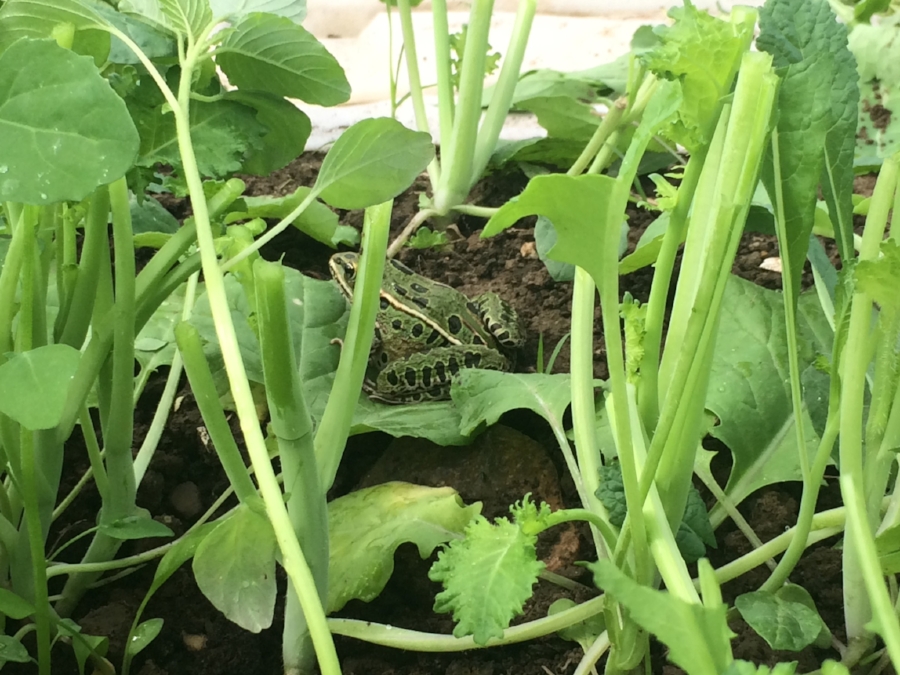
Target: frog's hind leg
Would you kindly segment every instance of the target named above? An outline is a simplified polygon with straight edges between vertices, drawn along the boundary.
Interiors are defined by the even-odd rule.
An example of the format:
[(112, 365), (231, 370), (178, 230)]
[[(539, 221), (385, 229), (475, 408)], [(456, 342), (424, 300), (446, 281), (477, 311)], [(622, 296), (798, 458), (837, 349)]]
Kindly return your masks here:
[(369, 394), (374, 398), (385, 401), (401, 403), (428, 400), (439, 400), (448, 398), (452, 378), (463, 368), (480, 368), (496, 370), (507, 370), (509, 365), (508, 361), (504, 356), (484, 345), (469, 345), (464, 347), (460, 346), (441, 347), (414, 354), (387, 364), (374, 379), (374, 390)]
[(521, 329), (518, 316), (513, 308), (499, 296), (492, 292), (488, 292), (471, 299), (477, 309), (487, 330), (492, 334), (501, 346), (510, 349), (517, 349), (525, 343), (524, 334)]

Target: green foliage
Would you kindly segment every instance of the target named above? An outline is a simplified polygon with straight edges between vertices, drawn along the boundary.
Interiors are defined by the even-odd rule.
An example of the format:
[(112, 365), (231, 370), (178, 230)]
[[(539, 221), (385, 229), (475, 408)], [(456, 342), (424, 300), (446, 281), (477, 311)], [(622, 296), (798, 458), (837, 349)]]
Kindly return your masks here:
[(759, 635), (763, 637), (772, 649), (794, 651), (799, 651), (818, 640), (821, 634), (824, 638), (826, 647), (830, 642), (830, 633), (816, 610), (808, 593), (802, 587), (788, 584), (774, 593), (759, 591), (742, 594), (735, 599), (735, 606), (743, 618)]
[(739, 64), (752, 36), (754, 27), (752, 20), (735, 23), (715, 18), (687, 3), (682, 7), (673, 8), (668, 13), (675, 23), (670, 26), (660, 26), (654, 30), (661, 43), (640, 54), (641, 61), (653, 72), (664, 78), (677, 79), (681, 82), (684, 92), (683, 102), (676, 120), (664, 134), (692, 152), (711, 141), (713, 126), (721, 98), (728, 93)]
[(0, 411), (29, 430), (51, 429), (58, 424), (66, 402), (69, 384), (78, 369), (80, 358), (78, 350), (63, 344), (55, 344), (12, 355), (0, 367)]
[(897, 289), (900, 282), (900, 247), (895, 240), (887, 239), (881, 245), (881, 257), (874, 260), (861, 261), (855, 268), (856, 286), (858, 290), (869, 295), (879, 304), (883, 311), (894, 313), (900, 310), (900, 297), (898, 297)]
[(19, 640), (12, 636), (4, 635), (0, 635), (0, 664), (9, 662), (16, 663), (27, 663), (33, 661), (24, 645)]
[(438, 248), (445, 245), (449, 242), (447, 236), (444, 232), (436, 230), (432, 230), (426, 227), (421, 227), (416, 232), (408, 241), (408, 247), (416, 249)]
[[(800, 479), (801, 475), (791, 402), (782, 294), (765, 289), (732, 276), (726, 285), (706, 401), (706, 408), (718, 416), (719, 422), (710, 432), (731, 450), (734, 461), (725, 492), (738, 504), (752, 492), (764, 486), (783, 481)], [(814, 366), (818, 354), (831, 354), (831, 330), (815, 296), (807, 294), (799, 299), (800, 368), (812, 382), (825, 376)], [(803, 410), (807, 454), (812, 457), (819, 442), (807, 410)], [(815, 399), (807, 398), (807, 408), (819, 405)], [(816, 392), (810, 387), (806, 393), (809, 398)]]
[[(0, 148), (0, 199), (35, 204), (48, 204), (66, 200), (81, 201), (99, 186), (113, 181), (124, 175), (134, 161), (138, 146), (138, 136), (124, 104), (100, 75), (89, 58), (81, 57), (49, 40), (19, 40), (0, 54), (0, 135), (5, 139)], [(28, 70), (30, 77), (20, 77), (19, 73)]]
[(392, 574), (394, 553), (402, 543), (415, 542), (422, 559), (427, 558), (437, 546), (461, 535), (468, 523), (480, 513), (481, 503), (465, 506), (456, 491), (449, 487), (433, 488), (398, 482), (392, 482), (350, 493), (328, 504), (330, 550), (328, 612), (339, 611), (350, 599), (360, 599), (367, 602), (378, 596)]
[(594, 573), (594, 583), (627, 609), (632, 619), (645, 629), (653, 634), (669, 648), (669, 659), (691, 675), (721, 675), (732, 660), (729, 641), (731, 634), (726, 622), (726, 606), (721, 604), (715, 607), (708, 607), (683, 601), (667, 593), (642, 586), (628, 577), (606, 559), (585, 565)]
[[(463, 24), (459, 32), (449, 35), (449, 43), (451, 51), (451, 78), (454, 88), (458, 89), (462, 70), (463, 56), (465, 51), (466, 39), (468, 31), (468, 24)], [(484, 75), (489, 76), (497, 70), (502, 55), (498, 52), (492, 52), (490, 43), (486, 45), (486, 53)]]
[(501, 638), (504, 630), (515, 616), (521, 613), (524, 603), (531, 595), (533, 586), (544, 565), (537, 560), (535, 547), (537, 536), (524, 533), (520, 518), (527, 520), (537, 517), (537, 510), (526, 501), (511, 510), (515, 519), (512, 523), (506, 518), (497, 518), (493, 524), (480, 515), (466, 527), (464, 539), (451, 542), (441, 553), (429, 572), (429, 579), (443, 583), (445, 589), (435, 597), (435, 612), (452, 612), (456, 624), (453, 634), (457, 637), (472, 635), (476, 644), (485, 645), (492, 638)]
[[(564, 640), (577, 642), (585, 652), (606, 629), (605, 620), (603, 614), (596, 614), (590, 618), (556, 632), (558, 636)], [(575, 602), (567, 598), (560, 598), (552, 603), (548, 609), (548, 617), (576, 606)]]
[[(691, 486), (683, 518), (675, 537), (677, 546), (686, 563), (695, 562), (706, 555), (707, 547), (717, 548), (717, 544), (705, 505), (699, 491)], [(621, 468), (618, 461), (601, 467), (600, 472), (600, 484), (595, 494), (607, 510), (610, 523), (616, 527), (622, 527), (627, 513), (627, 506)]]
[(342, 69), (332, 55), (306, 30), (289, 19), (261, 13), (254, 13), (241, 18), (228, 33), (225, 39), (215, 51), (217, 63), (234, 86), (247, 91), (265, 92), (281, 97), (296, 98), (312, 104), (330, 106), (345, 102), (349, 98), (350, 88)]
[[(778, 663), (772, 668), (766, 665), (757, 665), (748, 661), (736, 660), (730, 663), (723, 675), (793, 675), (796, 669), (797, 662)], [(825, 672), (824, 666), (822, 671)]]
[(271, 625), (276, 596), (275, 561), (276, 541), (272, 526), (260, 506), (258, 510), (243, 503), (227, 517), (219, 521), (213, 530), (200, 542), (193, 559), (193, 570), (197, 585), (210, 602), (230, 620), (246, 630), (257, 633)]
[[(847, 29), (837, 22), (826, 0), (791, 0), (787, 2), (769, 2), (761, 9), (758, 47), (772, 55), (775, 68), (782, 81), (778, 94), (778, 161), (787, 239), (780, 246), (781, 259), (790, 267), (791, 298), (795, 302), (800, 290), (800, 280), (816, 212), (817, 187), (821, 180), (831, 212), (839, 216), (834, 219), (836, 237), (843, 259), (853, 257), (852, 226), (853, 150), (855, 143), (855, 122), (858, 94), (853, 57), (847, 49)], [(764, 167), (763, 178), (770, 196), (775, 203), (775, 181), (771, 153)]]
[(338, 208), (351, 209), (364, 208), (390, 200), (405, 190), (434, 157), (434, 148), (429, 134), (411, 131), (395, 120), (388, 118), (374, 118), (356, 123), (343, 133), (325, 157), (313, 189), (324, 201)]

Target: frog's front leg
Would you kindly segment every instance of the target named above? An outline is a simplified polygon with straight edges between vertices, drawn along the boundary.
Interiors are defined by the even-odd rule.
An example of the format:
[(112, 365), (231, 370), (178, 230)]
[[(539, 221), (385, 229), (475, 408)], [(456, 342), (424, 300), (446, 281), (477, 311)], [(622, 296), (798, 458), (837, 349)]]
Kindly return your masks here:
[(510, 367), (508, 359), (495, 350), (483, 345), (437, 347), (436, 348), (387, 363), (369, 384), (368, 391), (372, 398), (391, 403), (405, 403), (448, 398), (451, 380), (462, 368), (481, 368), (495, 370), (506, 370)]
[(522, 346), (525, 340), (518, 317), (514, 309), (498, 295), (492, 292), (486, 292), (471, 299), (477, 309), (487, 330), (491, 333), (501, 346), (510, 349), (516, 349)]

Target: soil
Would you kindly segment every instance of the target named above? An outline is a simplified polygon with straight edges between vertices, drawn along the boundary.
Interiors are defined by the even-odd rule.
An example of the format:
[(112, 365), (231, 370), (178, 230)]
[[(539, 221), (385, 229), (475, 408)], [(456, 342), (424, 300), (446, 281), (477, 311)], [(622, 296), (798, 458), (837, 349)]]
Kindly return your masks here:
[[(505, 515), (510, 504), (528, 492), (558, 508), (577, 505), (575, 491), (550, 430), (535, 414), (515, 411), (466, 448), (440, 448), (416, 439), (392, 439), (378, 432), (351, 438), (331, 497), (391, 479), (456, 487), (466, 502), (483, 501), (486, 516)], [(417, 272), (451, 285), (468, 295), (495, 290), (518, 311), (529, 339), (518, 358), (522, 371), (534, 370), (541, 335), (547, 355), (569, 330), (571, 284), (553, 282), (533, 249), (532, 222), (524, 221), (491, 240), (478, 237), (483, 220), (464, 217), (457, 222), (458, 238), (440, 249), (405, 250), (400, 258)], [(154, 595), (143, 616), (164, 619), (162, 633), (135, 659), (131, 672), (140, 675), (275, 675), (281, 672), (279, 605), (273, 627), (258, 634), (247, 633), (221, 616), (198, 590), (188, 564), (184, 566)], [(138, 496), (138, 503), (180, 535), (228, 485), (214, 454), (204, 444), (203, 423), (186, 385)], [(398, 651), (338, 637), (337, 648), (345, 675), (502, 675), (561, 675), (572, 673), (582, 654), (579, 645), (552, 636), (521, 645), (445, 655)], [(432, 560), (422, 560), (410, 544), (397, 550), (394, 575), (381, 596), (371, 603), (351, 602), (339, 615), (431, 632), (450, 633), (454, 625), (448, 616), (431, 611), (437, 585), (426, 578)], [(119, 667), (128, 630), (153, 576), (153, 564), (93, 590), (73, 616), (85, 633), (109, 637), (109, 659)], [(595, 558), (585, 529), (572, 524), (545, 535), (538, 551), (551, 570), (576, 582), (575, 592), (541, 581), (520, 622), (544, 616), (549, 605), (560, 596), (583, 600), (595, 594), (588, 573), (574, 563)], [(791, 578), (809, 591), (828, 626), (842, 626), (841, 558), (834, 541), (826, 541), (809, 551)], [(758, 491), (743, 503), (740, 510), (764, 542), (795, 522), (801, 492), (799, 484), (783, 484)], [(732, 621), (734, 657), (770, 665), (783, 660), (799, 660), (799, 672), (814, 670), (837, 652), (808, 648), (799, 654), (774, 652), (738, 618)], [(265, 256), (324, 279), (331, 250), (291, 229), (263, 251)], [(781, 275), (759, 267), (763, 260), (778, 255), (774, 238), (751, 233), (744, 236), (733, 272), (769, 288), (779, 288)], [(313, 182), (321, 158), (308, 154), (266, 179), (247, 177), (249, 194), (283, 194)], [(91, 526), (100, 503), (97, 492), (89, 487), (53, 527), (50, 539), (56, 547)], [(497, 206), (520, 192), (528, 180), (519, 172), (492, 175), (476, 187), (472, 202)], [(709, 551), (714, 567), (746, 553), (751, 546), (728, 521), (716, 532), (719, 548)], [(77, 433), (68, 445), (61, 495), (67, 493), (89, 465)], [(162, 388), (162, 376), (153, 379), (141, 398), (136, 417), (135, 448), (143, 438)], [(418, 197), (427, 187), (422, 179), (396, 201), (392, 228), (397, 232), (418, 207)], [(653, 270), (645, 269), (621, 278), (621, 290), (644, 302), (648, 297)], [(723, 587), (725, 602), (758, 587), (768, 572), (762, 567)], [(78, 673), (70, 649), (56, 646), (53, 674)], [(595, 376), (606, 378), (605, 354), (598, 307)], [(841, 495), (832, 476), (820, 495), (820, 508), (838, 505)], [(630, 212), (632, 251), (649, 218), (645, 212)], [(655, 673), (681, 672), (665, 661), (665, 648), (655, 645)], [(722, 481), (729, 474), (728, 452), (720, 452), (713, 467)], [(120, 553), (127, 556), (161, 542), (126, 542)], [(555, 373), (568, 370), (568, 349), (565, 345), (554, 365)], [(341, 212), (343, 223), (360, 226), (363, 212)], [(75, 544), (60, 558), (77, 561), (85, 549)], [(12, 675), (35, 672), (32, 666), (7, 665)], [(177, 217), (187, 215), (184, 203), (166, 203)], [(871, 191), (871, 181), (861, 181), (859, 192)]]

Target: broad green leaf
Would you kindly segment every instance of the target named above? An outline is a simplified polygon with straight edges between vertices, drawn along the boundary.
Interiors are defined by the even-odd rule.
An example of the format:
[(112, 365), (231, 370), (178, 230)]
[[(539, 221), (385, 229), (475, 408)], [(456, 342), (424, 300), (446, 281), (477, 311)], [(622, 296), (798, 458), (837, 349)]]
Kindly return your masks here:
[[(730, 277), (722, 300), (719, 331), (716, 341), (706, 406), (721, 421), (709, 432), (731, 449), (735, 461), (725, 490), (737, 504), (755, 490), (770, 484), (801, 478), (790, 392), (782, 294), (765, 289), (735, 277)], [(813, 367), (817, 354), (831, 354), (830, 330), (814, 295), (804, 294), (800, 299), (798, 319), (800, 344), (800, 365), (802, 372)], [(805, 426), (806, 452), (812, 457), (819, 442), (805, 408), (801, 415)], [(717, 523), (717, 515), (712, 515), (713, 524)]]
[(735, 606), (749, 625), (774, 649), (780, 650), (799, 651), (814, 642), (822, 629), (822, 620), (815, 610), (802, 603), (783, 598), (780, 594), (760, 591), (741, 594), (735, 600)]
[(76, 30), (71, 50), (78, 54), (91, 56), (99, 68), (110, 54), (110, 33), (97, 28), (103, 23), (98, 12), (98, 3), (91, 0), (7, 0), (0, 8), (0, 52), (4, 51), (16, 41), (22, 38), (40, 39), (53, 37), (53, 29), (62, 24), (68, 24)]
[(272, 527), (267, 518), (245, 504), (241, 504), (206, 536), (197, 548), (193, 561), (193, 571), (199, 588), (211, 603), (231, 621), (251, 632), (257, 633), (271, 625), (276, 597), (275, 563), (276, 541)]
[(348, 128), (334, 144), (323, 161), (314, 189), (324, 201), (338, 208), (351, 209), (364, 208), (390, 200), (408, 188), (434, 157), (434, 148), (429, 134), (411, 131), (395, 120), (388, 118), (375, 118), (361, 121)]
[[(117, 11), (108, 5), (97, 0), (90, 0), (97, 7), (96, 11), (104, 19), (124, 33), (132, 40), (146, 57), (154, 60), (177, 56), (176, 42), (171, 35), (158, 29), (153, 25), (134, 16)], [(115, 64), (139, 64), (140, 60), (136, 53), (116, 36), (112, 35), (111, 40), (111, 47), (109, 53), (109, 60)], [(75, 0), (82, 3), (87, 0)]]
[(382, 431), (396, 437), (406, 436), (424, 438), (442, 446), (467, 444), (470, 440), (468, 435), (460, 432), (460, 413), (451, 401), (439, 401), (408, 405), (390, 405), (371, 400), (365, 394), (361, 394), (355, 411), (350, 434), (357, 434), (375, 430)]
[(669, 10), (669, 16), (674, 19), (674, 25), (657, 27), (655, 31), (661, 44), (641, 54), (640, 58), (650, 70), (664, 78), (678, 80), (682, 83), (684, 97), (677, 119), (665, 132), (668, 137), (693, 151), (707, 144), (711, 138), (721, 100), (730, 90), (741, 60), (752, 39), (755, 21), (747, 14), (733, 14), (732, 21), (715, 18), (689, 4)]
[(868, 294), (879, 304), (883, 311), (895, 312), (900, 311), (900, 294), (896, 293), (900, 282), (900, 246), (892, 238), (881, 243), (881, 256), (874, 260), (861, 261), (855, 268), (854, 272), (859, 290)]
[(26, 663), (32, 660), (27, 650), (21, 642), (12, 636), (6, 635), (0, 635), (0, 664), (8, 662), (19, 663)]
[(0, 613), (14, 620), (20, 620), (34, 613), (34, 607), (31, 603), (20, 596), (5, 588), (0, 588)]
[(139, 202), (133, 193), (129, 197), (129, 203), (134, 234), (138, 234), (150, 232), (157, 232), (169, 234), (173, 234), (178, 231), (180, 225), (177, 219), (154, 198), (146, 198)]
[[(192, 101), (190, 113), (191, 134), (199, 171), (203, 177), (218, 177), (228, 175), (241, 169), (245, 157), (263, 146), (262, 138), (267, 131), (257, 119), (253, 109), (231, 100), (220, 100), (211, 102)], [(151, 167), (158, 163), (181, 166), (181, 159), (173, 115), (163, 115), (159, 108), (137, 111), (134, 119), (141, 137), (139, 165)]]
[(607, 559), (584, 565), (593, 572), (595, 584), (608, 593), (626, 608), (631, 618), (669, 647), (669, 659), (691, 675), (721, 675), (731, 660), (730, 638), (731, 634), (726, 621), (727, 607), (723, 604), (713, 608), (685, 602), (667, 593), (642, 586), (628, 577)]
[[(44, 205), (66, 200), (80, 201), (99, 186), (120, 178), (131, 166), (138, 148), (138, 136), (124, 103), (100, 75), (89, 58), (80, 56), (58, 46), (54, 40), (24, 40), (15, 43), (0, 55), (0, 136), (5, 140), (0, 146), (0, 199)], [(21, 72), (29, 72), (29, 77), (20, 77)]]
[(590, 105), (568, 96), (544, 96), (521, 101), (517, 104), (517, 108), (535, 114), (538, 122), (547, 132), (550, 137), (575, 140), (585, 143), (590, 139), (601, 120)]
[(67, 345), (55, 344), (12, 355), (7, 362), (0, 366), (0, 411), (29, 430), (50, 429), (58, 424), (66, 401), (69, 385), (77, 370), (80, 360), (79, 351)]
[(138, 654), (152, 642), (158, 635), (162, 629), (164, 622), (163, 618), (153, 618), (140, 623), (131, 635), (131, 638), (126, 646), (126, 653), (131, 656)]
[(557, 235), (551, 221), (543, 216), (538, 216), (534, 229), (535, 247), (539, 258), (544, 264), (553, 281), (573, 281), (575, 274), (575, 267), (570, 264), (554, 260), (548, 256), (549, 251), (556, 245)]
[(450, 487), (434, 488), (399, 482), (391, 482), (351, 493), (328, 503), (330, 554), (328, 612), (339, 611), (351, 598), (369, 602), (379, 595), (393, 572), (394, 553), (402, 543), (415, 542), (422, 559), (429, 557), (435, 548), (461, 534), (469, 522), (480, 513), (481, 503), (464, 506), (456, 491)]
[(621, 259), (619, 263), (619, 275), (625, 275), (653, 264), (658, 257), (669, 221), (669, 212), (663, 212), (650, 224), (642, 234), (637, 244), (635, 251)]
[(142, 513), (109, 522), (101, 522), (99, 529), (108, 536), (120, 540), (130, 540), (157, 537), (173, 537), (174, 534), (171, 529), (162, 523), (154, 520), (146, 510), (138, 509)]
[(209, 0), (212, 11), (215, 18), (234, 20), (255, 12), (263, 12), (285, 17), (298, 24), (306, 18), (306, 0)]
[(149, 590), (148, 595), (153, 594), (167, 580), (188, 560), (194, 556), (199, 545), (208, 534), (216, 527), (218, 523), (206, 523), (182, 537), (169, 548), (158, 564)]
[[(841, 201), (842, 214), (847, 220), (837, 233), (843, 256), (852, 251), (852, 156), (855, 128), (840, 117), (848, 109), (854, 117), (856, 88), (852, 86), (853, 95), (845, 106), (841, 100), (852, 93), (846, 89), (849, 83), (837, 78), (842, 61), (853, 60), (846, 47), (846, 28), (838, 24), (826, 0), (789, 0), (784, 2), (768, 3), (761, 9), (759, 48), (772, 54), (774, 67), (783, 81), (778, 91), (777, 156), (780, 172), (780, 193), (783, 198), (787, 241), (779, 242), (779, 252), (789, 271), (791, 301), (795, 303), (800, 291), (801, 277), (816, 213), (817, 188), (822, 177), (833, 179), (829, 184)], [(770, 147), (761, 177), (774, 204), (776, 194), (776, 177), (772, 165), (776, 159)], [(829, 131), (831, 135), (831, 162), (826, 168), (824, 148)], [(841, 137), (841, 132), (848, 137), (849, 146)]]
[(464, 539), (452, 541), (441, 553), (429, 572), (429, 578), (442, 583), (445, 589), (435, 597), (434, 612), (452, 612), (456, 625), (452, 634), (457, 637), (472, 635), (476, 644), (484, 645), (492, 638), (502, 638), (504, 630), (515, 616), (522, 612), (524, 602), (532, 596), (532, 588), (544, 566), (536, 557), (535, 543), (538, 538), (534, 535), (526, 535), (519, 526), (505, 518), (497, 518), (493, 524), (479, 515), (466, 528)]
[[(294, 226), (325, 245), (335, 248), (340, 244), (353, 246), (359, 243), (359, 232), (354, 228), (340, 224), (337, 214), (318, 200), (314, 200), (293, 222)], [(268, 196), (254, 197), (244, 197), (233, 204), (233, 210), (226, 215), (226, 223), (259, 218), (278, 220), (287, 216), (309, 195), (311, 189), (301, 185), (291, 194), (281, 197)]]
[[(730, 663), (723, 675), (794, 675), (797, 664), (796, 662), (781, 662), (776, 664), (771, 668), (766, 665), (758, 665), (747, 661), (739, 660), (735, 660)], [(827, 673), (823, 665), (822, 673)], [(849, 675), (849, 671), (846, 673), (840, 675)], [(830, 675), (839, 675), (837, 672)]]
[(269, 130), (261, 137), (262, 144), (260, 148), (251, 149), (243, 164), (243, 171), (256, 175), (264, 176), (287, 165), (303, 152), (311, 131), (311, 122), (308, 116), (292, 103), (274, 95), (261, 92), (251, 92), (238, 90), (225, 93), (225, 98), (234, 100), (256, 110), (256, 120)]
[(196, 37), (212, 23), (213, 17), (208, 0), (121, 0), (119, 7), (120, 12), (137, 14), (179, 35), (189, 35)]
[(463, 434), (468, 436), (481, 426), (494, 424), (501, 415), (511, 410), (524, 409), (532, 410), (558, 429), (563, 429), (563, 416), (571, 400), (570, 379), (568, 375), (526, 374), (474, 369), (464, 369), (454, 378), (451, 389), (451, 395), (461, 414), (460, 429)]
[[(693, 563), (705, 556), (707, 547), (717, 548), (717, 544), (705, 505), (699, 491), (692, 486), (689, 491), (684, 516), (675, 537), (679, 549), (686, 562)], [(622, 527), (628, 510), (620, 465), (616, 462), (600, 467), (600, 483), (595, 495), (607, 510), (610, 523), (616, 527)]]
[(525, 216), (536, 214), (548, 218), (553, 224), (558, 238), (557, 243), (548, 255), (553, 259), (578, 265), (593, 275), (599, 272), (599, 265), (604, 256), (602, 251), (605, 227), (610, 225), (606, 220), (609, 202), (613, 199), (616, 181), (608, 176), (589, 174), (575, 177), (559, 174), (535, 176), (519, 197), (506, 203), (489, 220), (482, 233), (482, 237), (492, 236), (511, 226)]
[(328, 106), (345, 102), (350, 96), (350, 87), (343, 70), (334, 58), (314, 36), (290, 19), (262, 13), (252, 13), (240, 19), (215, 51), (216, 62), (228, 78), (229, 82), (240, 89), (265, 92), (279, 96), (295, 98), (314, 104)]

